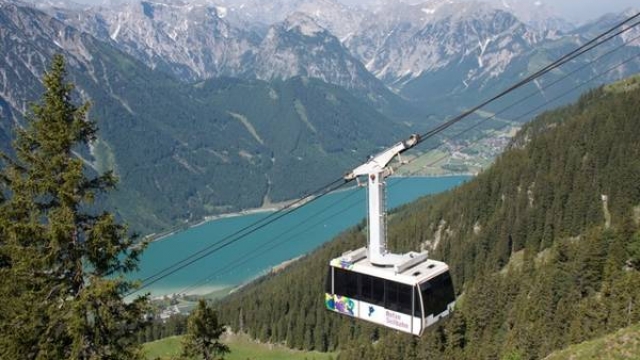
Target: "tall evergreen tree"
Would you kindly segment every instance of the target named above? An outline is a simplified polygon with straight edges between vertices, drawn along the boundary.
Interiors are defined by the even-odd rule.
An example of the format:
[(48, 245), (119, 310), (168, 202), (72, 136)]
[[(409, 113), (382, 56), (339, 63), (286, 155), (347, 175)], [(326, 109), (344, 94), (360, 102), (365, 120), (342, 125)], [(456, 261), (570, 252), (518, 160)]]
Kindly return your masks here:
[(117, 223), (113, 214), (96, 210), (95, 199), (97, 195), (113, 188), (117, 181), (111, 172), (91, 177), (78, 153), (96, 137), (96, 125), (87, 119), (88, 103), (77, 106), (72, 101), (74, 85), (66, 82), (65, 59), (57, 54), (43, 78), (45, 92), (39, 103), (33, 105), (25, 128), (18, 128), (14, 144), (15, 158), (3, 154), (4, 165), (0, 176), (4, 201), (0, 203), (0, 253), (3, 257), (0, 273), (0, 295), (3, 299), (0, 306), (0, 359), (134, 359), (142, 357), (135, 336), (144, 323), (144, 317), (147, 307), (147, 297), (141, 297), (126, 303), (122, 297), (134, 286), (122, 276), (135, 269), (142, 246), (136, 243), (135, 236), (129, 236), (126, 226)]
[(224, 331), (224, 325), (219, 323), (217, 313), (201, 298), (195, 311), (190, 315), (187, 325), (187, 333), (183, 340), (183, 356), (189, 358), (197, 356), (206, 360), (223, 359), (225, 354), (230, 352), (229, 347), (218, 340)]

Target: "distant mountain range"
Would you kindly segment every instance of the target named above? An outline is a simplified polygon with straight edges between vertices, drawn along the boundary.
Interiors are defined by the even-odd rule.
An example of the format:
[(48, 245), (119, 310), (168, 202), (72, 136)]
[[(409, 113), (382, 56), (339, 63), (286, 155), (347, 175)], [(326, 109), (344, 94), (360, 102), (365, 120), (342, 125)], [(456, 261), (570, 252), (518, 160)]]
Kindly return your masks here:
[[(520, 2), (475, 3), (437, 0), (411, 5), (389, 0), (370, 10), (347, 7), (334, 0), (259, 1), (249, 0), (144, 1), (96, 7), (49, 2), (30, 4), (16, 0), (0, 0), (0, 146), (7, 150), (13, 127), (22, 123), (30, 101), (37, 100), (42, 90), (39, 80), (52, 55), (61, 51), (68, 59), (71, 80), (78, 84), (78, 97), (93, 102), (92, 116), (99, 120), (100, 140), (81, 154), (97, 170), (115, 168), (122, 181), (116, 203), (120, 213), (148, 232), (185, 220), (292, 198), (338, 175), (373, 152), (396, 141), (397, 135), (424, 130), (516, 81), (623, 18), (624, 14), (614, 14), (577, 28), (535, 6), (527, 8)], [(536, 95), (512, 112), (501, 117), (517, 116), (542, 100), (553, 99), (580, 82), (611, 67), (638, 51), (640, 30), (636, 29), (540, 80), (529, 89)], [(602, 83), (640, 70), (640, 60), (636, 59), (598, 79)], [(543, 87), (578, 67), (585, 67), (575, 77), (543, 91)], [(593, 63), (588, 62), (620, 45), (621, 49)]]
[[(183, 81), (193, 81), (220, 76), (230, 76), (260, 80), (285, 79), (300, 75), (313, 77), (350, 89), (363, 99), (372, 98), (385, 104), (392, 102), (386, 88), (424, 108), (441, 107), (440, 114), (450, 114), (452, 108), (464, 107), (496, 87), (526, 75), (556, 54), (568, 51), (587, 41), (592, 34), (587, 29), (600, 26), (607, 18), (577, 28), (551, 12), (540, 2), (490, 0), (485, 3), (480, 2), (433, 0), (411, 5), (398, 1), (386, 1), (368, 10), (346, 6), (335, 0), (281, 0), (275, 1), (185, 0), (179, 1), (139, 1), (116, 7), (65, 8), (40, 6), (64, 22), (112, 44), (150, 66), (170, 73)], [(637, 60), (625, 69), (626, 74), (640, 70)], [(595, 55), (586, 55), (576, 62), (576, 66), (589, 62)], [(606, 69), (610, 61), (592, 65), (595, 71)], [(601, 80), (605, 82), (619, 78), (620, 73)], [(638, 48), (640, 42), (636, 41), (627, 45)], [(450, 103), (443, 107), (442, 100)]]

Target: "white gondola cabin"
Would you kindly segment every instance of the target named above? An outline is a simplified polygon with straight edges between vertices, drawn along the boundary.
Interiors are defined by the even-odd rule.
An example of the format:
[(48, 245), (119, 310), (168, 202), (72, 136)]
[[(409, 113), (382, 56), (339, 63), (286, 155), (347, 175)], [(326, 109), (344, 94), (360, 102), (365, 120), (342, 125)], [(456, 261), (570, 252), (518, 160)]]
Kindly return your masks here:
[(411, 252), (404, 254), (393, 254), (386, 250), (386, 224), (384, 180), (392, 171), (387, 165), (395, 156), (418, 143), (419, 139), (416, 134), (406, 141), (401, 142), (377, 155), (345, 176), (348, 181), (361, 176), (367, 176), (368, 188), (368, 246), (346, 253), (330, 262), (325, 284), (325, 304), (328, 309), (339, 313), (419, 336), (429, 327), (451, 312), (455, 303), (455, 296), (448, 266), (442, 262), (428, 259), (428, 252)]
[(428, 259), (397, 273), (393, 267), (379, 267), (370, 263), (366, 256), (366, 248), (349, 252), (331, 261), (325, 284), (325, 305), (330, 310), (419, 336), (423, 333), (424, 329), (434, 324), (440, 319), (448, 315), (453, 308), (455, 297), (448, 267), (445, 263)]

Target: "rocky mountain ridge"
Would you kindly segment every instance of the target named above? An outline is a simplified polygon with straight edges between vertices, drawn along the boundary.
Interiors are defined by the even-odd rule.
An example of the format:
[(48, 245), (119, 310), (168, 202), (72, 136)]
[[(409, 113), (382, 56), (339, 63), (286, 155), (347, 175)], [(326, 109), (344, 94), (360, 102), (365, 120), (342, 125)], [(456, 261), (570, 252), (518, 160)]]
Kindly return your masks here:
[[(206, 0), (178, 1), (131, 1), (124, 5), (61, 9), (55, 6), (48, 7), (49, 13), (66, 23), (112, 44), (153, 68), (159, 69), (187, 82), (224, 76), (266, 80), (285, 79), (299, 75), (313, 77), (350, 89), (362, 99), (389, 97), (388, 90), (427, 108), (441, 103), (440, 97), (455, 99), (464, 107), (470, 98), (477, 98), (509, 79), (515, 80), (540, 67), (540, 60), (558, 49), (568, 51), (587, 41), (591, 33), (585, 30), (606, 22), (606, 18), (577, 28), (556, 15), (540, 1), (524, 2), (489, 0), (485, 2), (470, 2), (458, 0), (430, 0), (419, 2), (386, 1), (367, 9), (348, 6), (334, 0), (257, 1)], [(636, 60), (622, 76), (640, 67)], [(617, 75), (602, 81), (617, 80)], [(452, 112), (447, 106), (442, 113)]]

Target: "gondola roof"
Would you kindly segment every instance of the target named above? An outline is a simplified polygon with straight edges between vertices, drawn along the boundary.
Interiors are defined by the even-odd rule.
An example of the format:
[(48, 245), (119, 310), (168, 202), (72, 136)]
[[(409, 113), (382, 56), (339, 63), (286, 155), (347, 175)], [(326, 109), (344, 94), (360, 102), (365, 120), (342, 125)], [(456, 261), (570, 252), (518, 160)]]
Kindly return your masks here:
[[(430, 259), (423, 260), (405, 268), (391, 267), (383, 267), (372, 264), (366, 254), (366, 247), (343, 253), (341, 257), (336, 258), (331, 261), (332, 266), (350, 271), (369, 275), (409, 285), (420, 284), (448, 271), (448, 267), (446, 263)], [(407, 259), (418, 258), (422, 253), (411, 252), (401, 255)]]

